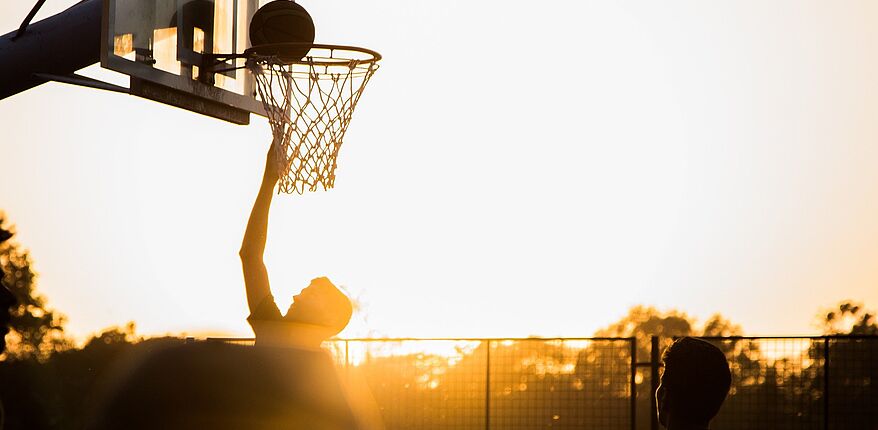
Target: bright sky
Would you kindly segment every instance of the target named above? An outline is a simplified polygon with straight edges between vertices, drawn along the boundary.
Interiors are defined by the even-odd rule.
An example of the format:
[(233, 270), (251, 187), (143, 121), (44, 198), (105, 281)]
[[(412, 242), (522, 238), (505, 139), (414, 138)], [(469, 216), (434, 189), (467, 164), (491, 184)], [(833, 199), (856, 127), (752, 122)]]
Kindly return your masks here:
[[(266, 258), (274, 291), (282, 308), (313, 277), (327, 275), (364, 306), (345, 335), (438, 336), (584, 336), (622, 316), (632, 304), (682, 309), (701, 319), (719, 311), (753, 334), (811, 334), (815, 312), (848, 297), (878, 307), (878, 25), (878, 3), (871, 1), (521, 1), (301, 0), (316, 21), (318, 42), (360, 45), (380, 51), (386, 59), (364, 94), (342, 148), (334, 191), (275, 198)], [(261, 174), (270, 132), (266, 121), (254, 116), (250, 126), (238, 126), (130, 96), (52, 83), (0, 101), (2, 168), (0, 172), (0, 208), (17, 227), (19, 241), (32, 251), (42, 293), (69, 318), (69, 330), (78, 337), (132, 319), (143, 334), (179, 333), (251, 336), (237, 251)], [(17, 28), (33, 2), (0, 2), (0, 34)], [(37, 19), (59, 12), (75, 1), (52, 0), (46, 4)], [(119, 82), (93, 65), (82, 73)]]

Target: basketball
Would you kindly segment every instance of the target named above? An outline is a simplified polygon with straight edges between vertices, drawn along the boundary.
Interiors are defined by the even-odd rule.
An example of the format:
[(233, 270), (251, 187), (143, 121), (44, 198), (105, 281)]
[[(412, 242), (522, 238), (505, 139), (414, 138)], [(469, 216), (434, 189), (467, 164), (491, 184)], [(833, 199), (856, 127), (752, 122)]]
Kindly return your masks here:
[[(315, 29), (313, 21), (310, 15), (301, 5), (289, 0), (275, 0), (259, 8), (255, 13), (250, 23), (249, 32), (252, 46), (281, 43), (302, 43), (309, 44), (313, 43), (315, 35)], [(277, 55), (285, 62), (293, 62), (302, 59), (309, 51), (308, 46), (280, 52), (268, 52)]]

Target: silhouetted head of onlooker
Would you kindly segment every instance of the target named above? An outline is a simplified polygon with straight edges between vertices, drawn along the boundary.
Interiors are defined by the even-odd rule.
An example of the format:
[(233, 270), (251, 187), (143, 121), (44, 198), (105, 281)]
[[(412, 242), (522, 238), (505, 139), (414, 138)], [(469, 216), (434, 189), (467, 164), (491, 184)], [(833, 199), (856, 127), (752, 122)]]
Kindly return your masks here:
[(343, 293), (326, 277), (320, 277), (312, 280), (309, 286), (296, 295), (284, 318), (288, 321), (320, 328), (321, 336), (327, 339), (341, 332), (347, 325), (352, 315), (353, 306), (347, 296)]
[(664, 369), (656, 394), (658, 420), (668, 429), (706, 429), (719, 411), (721, 406), (728, 394), (731, 384), (731, 376), (728, 362), (723, 352), (713, 345), (705, 341), (689, 337), (684, 337), (677, 340), (664, 351), (662, 358)]
[(329, 355), (321, 352), (291, 348), (255, 347), (204, 342), (157, 347), (147, 351), (143, 348), (119, 368), (109, 373), (103, 389), (98, 392), (98, 406), (86, 428), (90, 430), (141, 429), (189, 430), (196, 429), (214, 430), (237, 429), (266, 430), (282, 429), (345, 430), (356, 428), (356, 420), (344, 393), (336, 368)]
[[(0, 266), (0, 354), (4, 351), (6, 346), (5, 337), (9, 330), (9, 324), (11, 320), (11, 316), (10, 312), (12, 307), (16, 304), (15, 296), (7, 288), (3, 282), (4, 274), (2, 266)], [(12, 233), (4, 229), (0, 225), (0, 244), (2, 244), (12, 237)]]

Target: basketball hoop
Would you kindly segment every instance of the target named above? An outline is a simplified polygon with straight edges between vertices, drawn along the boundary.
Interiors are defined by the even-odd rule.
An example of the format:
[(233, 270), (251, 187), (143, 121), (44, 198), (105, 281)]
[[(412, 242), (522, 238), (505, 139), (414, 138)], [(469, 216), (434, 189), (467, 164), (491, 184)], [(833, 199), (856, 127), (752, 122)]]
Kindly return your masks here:
[(355, 107), (366, 85), (379, 66), (380, 54), (367, 49), (348, 46), (294, 43), (280, 43), (256, 46), (245, 51), (246, 65), (255, 78), (257, 91), (272, 129), (274, 150), (278, 151), (279, 192), (303, 194), (305, 190), (315, 191), (321, 186), (325, 191), (334, 187), (336, 160)]

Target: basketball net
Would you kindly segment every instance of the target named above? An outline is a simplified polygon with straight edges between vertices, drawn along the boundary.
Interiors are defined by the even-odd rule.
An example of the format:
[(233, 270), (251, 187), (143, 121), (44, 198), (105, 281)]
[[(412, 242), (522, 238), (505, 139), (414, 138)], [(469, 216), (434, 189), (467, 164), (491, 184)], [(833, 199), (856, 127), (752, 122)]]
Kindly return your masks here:
[(362, 60), (338, 57), (345, 50), (327, 49), (328, 53), (315, 53), (293, 63), (285, 62), (276, 55), (263, 56), (253, 55), (246, 64), (257, 81), (257, 90), (273, 132), (273, 148), (277, 151), (279, 192), (303, 194), (305, 190), (315, 191), (321, 186), (325, 191), (334, 187), (336, 160), (355, 107), (366, 85), (379, 66), (375, 60)]

